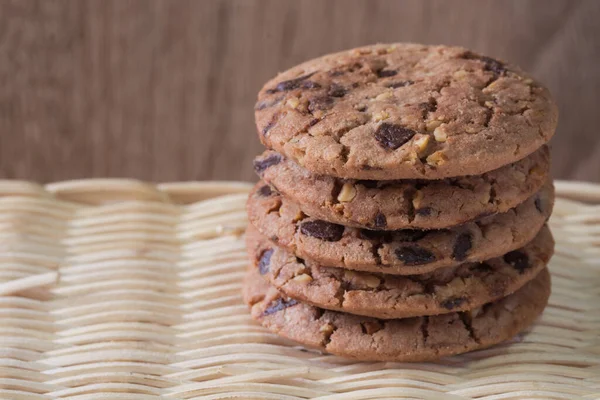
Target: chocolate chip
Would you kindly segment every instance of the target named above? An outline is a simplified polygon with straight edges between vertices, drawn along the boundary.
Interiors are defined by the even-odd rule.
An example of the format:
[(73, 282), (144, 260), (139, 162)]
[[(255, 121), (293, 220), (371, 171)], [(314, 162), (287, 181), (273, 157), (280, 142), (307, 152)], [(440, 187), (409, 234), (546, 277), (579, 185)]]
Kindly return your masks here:
[(258, 264), (258, 268), (261, 275), (264, 275), (269, 272), (270, 264), (270, 260), (274, 251), (273, 249), (265, 249), (261, 254), (259, 258)]
[(321, 85), (319, 83), (311, 81), (304, 81), (301, 85), (302, 88), (307, 89), (316, 89), (321, 88)]
[(385, 77), (389, 77), (394, 76), (397, 74), (397, 71), (393, 70), (387, 70), (383, 69), (378, 71), (377, 72), (377, 76), (381, 78)]
[(415, 213), (420, 216), (430, 216), (432, 213), (433, 209), (430, 207), (422, 207), (424, 208), (415, 209)]
[(436, 102), (434, 98), (433, 101), (420, 103), (419, 106), (423, 111), (431, 113), (431, 112), (435, 112), (437, 109), (437, 100)]
[(482, 61), (484, 61), (486, 69), (498, 75), (500, 75), (505, 74), (507, 70), (504, 65), (503, 63), (499, 62), (499, 61), (489, 57), (481, 57)]
[(374, 230), (364, 229), (360, 229), (359, 233), (359, 237), (363, 239), (369, 240), (373, 240), (388, 241), (391, 239), (391, 232), (387, 231)]
[(269, 185), (265, 185), (263, 186), (257, 190), (257, 194), (263, 197), (269, 197), (273, 192), (270, 186)]
[(330, 87), (328, 93), (329, 96), (336, 97), (343, 97), (346, 93), (346, 89), (342, 86), (338, 84), (333, 83)]
[(319, 97), (316, 97), (309, 100), (308, 109), (312, 114), (316, 111), (320, 110), (322, 111), (327, 110), (331, 108), (334, 102), (333, 98), (328, 96), (323, 96)]
[(301, 224), (300, 229), (301, 233), (313, 237), (323, 240), (333, 242), (339, 241), (342, 237), (344, 231), (344, 227), (340, 225), (334, 224), (326, 221), (320, 220), (316, 220), (312, 221), (308, 221)]
[(528, 268), (530, 268), (528, 256), (524, 253), (520, 251), (516, 250), (505, 254), (503, 258), (506, 263), (510, 265), (520, 273), (524, 273)]
[(272, 314), (287, 308), (295, 305), (299, 303), (296, 300), (292, 299), (288, 299), (288, 300), (280, 298), (276, 300), (270, 303), (270, 304), (265, 310), (262, 315), (265, 316)]
[(492, 72), (497, 75), (501, 75), (506, 74), (507, 70), (504, 64), (499, 61), (494, 59), (490, 57), (478, 55), (471, 52), (466, 52), (463, 56), (463, 58), (468, 59), (478, 60), (484, 63), (484, 68), (487, 70)]
[(404, 242), (414, 242), (419, 240), (425, 237), (428, 233), (427, 231), (415, 230), (398, 230), (393, 232), (393, 237), (395, 241)]
[(543, 209), (541, 197), (537, 196), (534, 201), (534, 204), (537, 210), (541, 213), (545, 212), (543, 210)]
[(453, 259), (457, 261), (462, 261), (466, 259), (467, 254), (472, 247), (472, 235), (468, 231), (463, 233), (459, 234), (454, 245), (452, 256)]
[(315, 125), (319, 122), (320, 122), (320, 120), (316, 118), (314, 119), (313, 119), (309, 122), (308, 126), (311, 127)]
[(356, 110), (360, 112), (365, 112), (367, 110), (367, 106), (365, 105), (361, 105), (357, 107)]
[(392, 83), (387, 86), (390, 88), (395, 88), (406, 87), (411, 85), (415, 83), (414, 82), (410, 80), (406, 80), (408, 81), (399, 81)]
[(395, 250), (395, 254), (398, 259), (404, 262), (404, 264), (409, 266), (426, 264), (435, 261), (436, 257), (433, 253), (426, 249), (414, 245), (412, 246), (401, 246)]
[(253, 164), (255, 172), (260, 175), (268, 168), (274, 165), (279, 164), (282, 160), (282, 156), (276, 153), (270, 155), (265, 158), (261, 159), (255, 159)]
[(441, 306), (446, 309), (449, 310), (459, 307), (467, 301), (467, 299), (463, 297), (457, 297), (453, 298), (450, 298), (440, 303)]
[(400, 147), (410, 140), (416, 133), (415, 131), (401, 126), (384, 122), (379, 126), (375, 132), (375, 138), (382, 147), (394, 150)]
[(383, 214), (379, 212), (375, 217), (374, 224), (375, 227), (378, 228), (385, 228), (387, 225), (387, 220), (384, 214)]
[(313, 75), (314, 75), (314, 72), (309, 74), (301, 76), (297, 78), (281, 82), (273, 89), (268, 90), (267, 92), (272, 93), (277, 92), (288, 91), (296, 89), (300, 87), (302, 83)]

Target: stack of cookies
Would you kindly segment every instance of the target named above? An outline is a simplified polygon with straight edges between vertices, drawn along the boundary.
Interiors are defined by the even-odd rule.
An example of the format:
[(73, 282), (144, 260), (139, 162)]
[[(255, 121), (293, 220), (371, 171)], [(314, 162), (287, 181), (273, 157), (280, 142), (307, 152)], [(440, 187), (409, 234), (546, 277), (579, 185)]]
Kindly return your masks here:
[(555, 246), (546, 222), (552, 210), (554, 197), (547, 143), (557, 127), (557, 109), (546, 89), (517, 68), (457, 47), (400, 44), (371, 46), (321, 57), (290, 69), (264, 85), (255, 108), (259, 139), (269, 149), (255, 160), (254, 167), (261, 179), (249, 196), (247, 244), (251, 262), (244, 289), (244, 300), (250, 305), (253, 318), (281, 336), (330, 353), (365, 360), (422, 361), (491, 346), (512, 337), (532, 323), (546, 306), (550, 291), (550, 277), (546, 267)]

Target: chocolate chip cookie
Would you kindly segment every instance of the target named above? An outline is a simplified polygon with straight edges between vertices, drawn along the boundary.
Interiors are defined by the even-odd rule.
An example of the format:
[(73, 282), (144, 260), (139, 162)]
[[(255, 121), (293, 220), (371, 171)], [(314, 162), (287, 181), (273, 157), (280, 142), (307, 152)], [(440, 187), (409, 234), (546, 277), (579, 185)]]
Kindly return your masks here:
[(273, 332), (307, 346), (319, 349), (336, 355), (368, 361), (426, 361), (488, 347), (510, 338), (530, 325), (546, 306), (550, 291), (550, 275), (545, 268), (538, 275), (513, 294), (500, 300), (466, 312), (454, 312), (441, 315), (385, 320), (324, 310), (284, 296), (276, 289), (269, 286), (256, 269), (252, 268), (248, 273), (244, 288), (244, 301), (251, 306), (252, 317)]
[(455, 176), (478, 175), (524, 158), (549, 141), (557, 125), (557, 108), (547, 89), (516, 67), (459, 47), (394, 44), (369, 46), (324, 56), (293, 67), (266, 83), (259, 93), (255, 109), (255, 117), (260, 139), (264, 145), (286, 156), (313, 173), (347, 178), (379, 180), (402, 179), (438, 179)]
[(326, 309), (385, 319), (432, 315), (469, 310), (497, 300), (513, 293), (537, 275), (547, 264), (553, 253), (554, 241), (548, 228), (544, 227), (533, 240), (522, 248), (507, 253), (502, 256), (477, 263), (465, 263), (458, 266), (438, 269), (428, 274), (401, 276), (350, 271), (338, 268), (320, 266), (316, 263), (301, 259), (271, 243), (251, 227), (247, 232), (247, 245), (251, 263), (267, 281), (285, 295), (302, 302)]
[(454, 266), (464, 262), (481, 261), (498, 256), (523, 246), (534, 238), (550, 215), (553, 207), (554, 193), (552, 184), (549, 180), (540, 191), (515, 208), (504, 213), (490, 216), (458, 226), (440, 230), (421, 231), (417, 230), (377, 231), (346, 227), (309, 217), (294, 203), (284, 198), (268, 185), (259, 182), (249, 196), (247, 207), (250, 223), (265, 237), (296, 255), (326, 266), (389, 274), (410, 275), (430, 272), (438, 268)]
[(435, 180), (373, 181), (349, 180), (311, 174), (293, 162), (272, 151), (267, 151), (255, 160), (255, 167), (261, 178), (284, 196), (298, 204), (307, 215), (342, 225), (361, 228), (387, 230), (406, 229), (437, 229), (457, 225), (481, 216), (506, 211), (521, 203), (540, 189), (549, 177), (549, 149), (545, 146), (524, 159), (479, 176), (473, 176)]

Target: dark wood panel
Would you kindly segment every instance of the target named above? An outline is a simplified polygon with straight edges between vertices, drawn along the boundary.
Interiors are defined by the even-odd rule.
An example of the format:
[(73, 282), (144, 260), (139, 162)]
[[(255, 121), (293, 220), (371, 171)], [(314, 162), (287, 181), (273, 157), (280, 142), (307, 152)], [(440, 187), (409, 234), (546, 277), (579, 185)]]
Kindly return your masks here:
[(600, 181), (600, 113), (596, 111), (600, 90), (600, 2), (592, 0), (469, 1), (315, 0), (107, 0), (0, 1), (0, 177), (46, 181), (101, 176), (125, 176), (155, 181), (203, 179), (254, 179), (250, 160), (262, 150), (254, 134), (252, 109), (257, 90), (270, 76), (300, 61), (329, 52), (375, 42), (410, 41), (428, 43), (460, 44), (521, 65), (550, 86), (562, 110), (559, 131), (554, 141), (554, 169), (556, 177)]

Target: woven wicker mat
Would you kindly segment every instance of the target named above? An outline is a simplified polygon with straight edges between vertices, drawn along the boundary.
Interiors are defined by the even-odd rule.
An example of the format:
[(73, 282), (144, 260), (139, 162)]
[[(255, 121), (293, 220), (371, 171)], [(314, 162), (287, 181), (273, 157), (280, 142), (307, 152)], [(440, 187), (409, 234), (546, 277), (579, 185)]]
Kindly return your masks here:
[(574, 198), (600, 203), (600, 186), (557, 182), (559, 196), (551, 222), (558, 248), (550, 266), (553, 277), (553, 292), (548, 309), (531, 330), (508, 343), (485, 350), (432, 363), (412, 364), (386, 363), (362, 363), (302, 350), (270, 333), (251, 321), (246, 307), (241, 304), (240, 285), (246, 264), (241, 234), (246, 223), (244, 205), (248, 184), (219, 182), (152, 185), (123, 180), (88, 180), (51, 184), (44, 187), (26, 182), (0, 182), (0, 399), (124, 399), (189, 398), (300, 399), (320, 397), (330, 399), (410, 398), (427, 399), (600, 398), (600, 206), (576, 202)]

